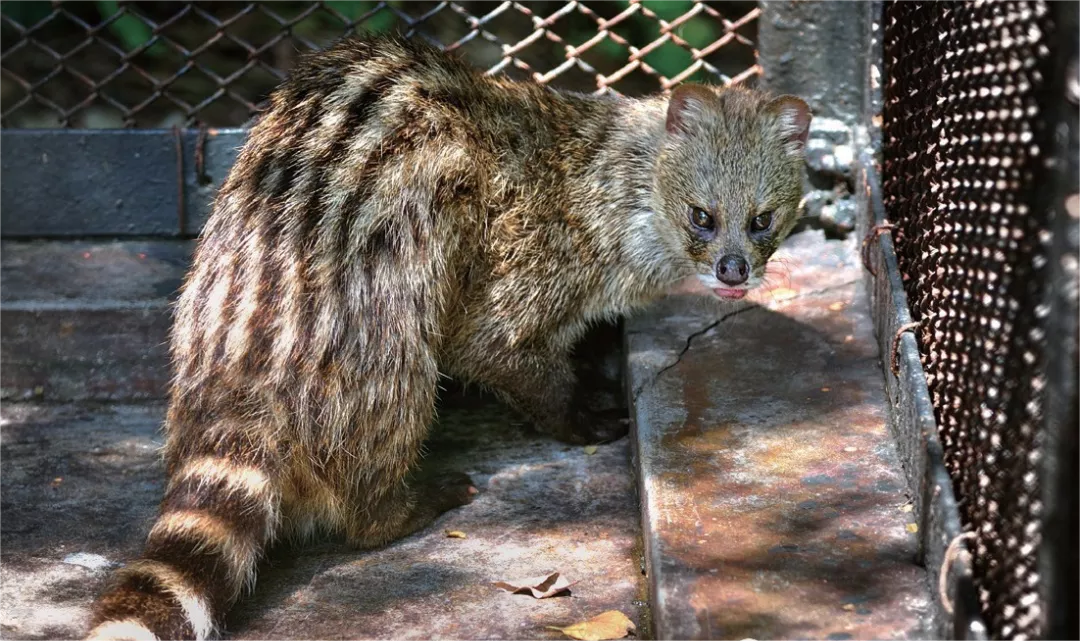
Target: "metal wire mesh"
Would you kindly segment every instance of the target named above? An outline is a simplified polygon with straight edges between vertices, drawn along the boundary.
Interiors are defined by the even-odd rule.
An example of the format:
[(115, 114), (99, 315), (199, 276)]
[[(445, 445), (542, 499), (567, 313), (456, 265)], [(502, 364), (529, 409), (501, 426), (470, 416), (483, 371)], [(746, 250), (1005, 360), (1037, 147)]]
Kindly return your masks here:
[(1040, 365), (1046, 349), (1044, 290), (1049, 216), (1038, 195), (1053, 149), (1051, 128), (1045, 115), (1047, 74), (1053, 63), (1048, 37), (1052, 26), (1046, 2), (889, 3), (885, 9), (884, 49), (883, 174), (886, 209), (894, 225), (899, 264), (914, 317), (921, 323), (917, 335), (946, 458), (966, 528), (973, 532), (973, 567), (986, 622), (993, 637), (1021, 639), (1040, 636), (1042, 615), (1037, 566), (1041, 509), (1038, 469), (1041, 455), (1044, 376)]
[(650, 2), (621, 2), (276, 2), (0, 3), (0, 98), (0, 125), (7, 127), (157, 127), (178, 125), (239, 126), (249, 119), (302, 51), (321, 48), (343, 35), (365, 31), (400, 31), (462, 54), (490, 73), (510, 72), (572, 90), (636, 94), (666, 89), (684, 80), (724, 83), (753, 82), (760, 73), (755, 48), (759, 10), (755, 2)]

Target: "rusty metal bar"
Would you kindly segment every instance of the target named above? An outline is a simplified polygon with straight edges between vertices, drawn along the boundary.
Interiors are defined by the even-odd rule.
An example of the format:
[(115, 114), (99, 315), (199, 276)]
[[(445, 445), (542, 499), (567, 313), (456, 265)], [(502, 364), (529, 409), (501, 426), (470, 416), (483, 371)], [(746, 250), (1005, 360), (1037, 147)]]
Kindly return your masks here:
[[(950, 479), (943, 464), (943, 453), (916, 341), (911, 333), (897, 331), (912, 322), (889, 234), (870, 234), (868, 255), (875, 268), (865, 272), (886, 383), (889, 423), (913, 496), (915, 514), (920, 534), (919, 556), (926, 569), (928, 582), (937, 587), (944, 571), (946, 588), (943, 594), (935, 588), (934, 627), (937, 638), (986, 639), (985, 626), (979, 618), (978, 600), (971, 582), (970, 562), (963, 556), (957, 557), (943, 569), (950, 544), (963, 533)], [(865, 153), (860, 158), (856, 171), (862, 210), (866, 217), (862, 229), (885, 221), (874, 157)], [(894, 358), (900, 366), (894, 374), (888, 365)]]

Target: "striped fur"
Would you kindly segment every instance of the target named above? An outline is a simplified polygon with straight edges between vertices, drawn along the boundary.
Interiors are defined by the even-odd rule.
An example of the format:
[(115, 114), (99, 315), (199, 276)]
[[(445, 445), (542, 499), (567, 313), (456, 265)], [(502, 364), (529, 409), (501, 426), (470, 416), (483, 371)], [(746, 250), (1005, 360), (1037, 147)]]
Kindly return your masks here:
[[(378, 546), (423, 526), (475, 493), (464, 476), (420, 481), (412, 476), (433, 417), (438, 377), (449, 375), (487, 387), (555, 436), (579, 442), (616, 438), (624, 427), (593, 418), (580, 405), (568, 355), (587, 326), (641, 306), (684, 277), (713, 272), (720, 251), (743, 251), (758, 270), (793, 223), (799, 195), (801, 113), (751, 90), (695, 90), (678, 101), (678, 131), (664, 126), (676, 100), (580, 96), (481, 75), (447, 55), (411, 41), (384, 38), (345, 42), (303, 61), (273, 97), (216, 200), (176, 310), (172, 341), (175, 378), (165, 425), (168, 488), (142, 558), (118, 573), (96, 605), (91, 637), (202, 638), (219, 634), (223, 614), (253, 580), (260, 553), (274, 538), (338, 532), (360, 547)], [(724, 223), (713, 239), (691, 234), (686, 211), (701, 201)], [(748, 217), (764, 206), (774, 210), (779, 221), (770, 237), (752, 242), (744, 232)]]

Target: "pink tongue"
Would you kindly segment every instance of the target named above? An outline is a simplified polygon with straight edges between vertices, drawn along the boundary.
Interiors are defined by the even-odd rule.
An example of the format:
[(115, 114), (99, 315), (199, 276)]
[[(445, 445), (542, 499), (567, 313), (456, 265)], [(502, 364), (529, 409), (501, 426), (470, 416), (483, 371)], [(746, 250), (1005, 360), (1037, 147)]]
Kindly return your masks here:
[(714, 292), (721, 297), (738, 299), (744, 297), (748, 290), (741, 289), (714, 288)]

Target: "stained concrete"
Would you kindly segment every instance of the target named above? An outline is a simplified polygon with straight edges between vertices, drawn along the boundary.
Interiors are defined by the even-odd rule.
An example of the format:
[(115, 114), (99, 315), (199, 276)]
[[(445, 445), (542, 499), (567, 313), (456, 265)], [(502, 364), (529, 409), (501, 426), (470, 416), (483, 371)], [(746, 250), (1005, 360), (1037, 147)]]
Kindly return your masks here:
[(686, 297), (673, 297), (627, 323), (627, 357), (640, 476), (654, 631), (661, 639), (768, 638), (917, 638), (927, 636), (931, 589), (916, 559), (918, 545), (904, 476), (886, 425), (884, 381), (853, 241), (827, 241), (821, 231), (793, 235), (780, 255), (767, 285), (739, 304), (717, 305)]
[[(615, 608), (629, 615), (643, 635), (648, 629), (639, 546), (639, 512), (630, 466), (628, 438), (599, 448), (592, 454), (533, 434), (502, 406), (484, 398), (453, 394), (444, 404), (441, 422), (429, 446), (429, 464), (469, 473), (481, 491), (474, 503), (444, 515), (429, 529), (376, 551), (358, 552), (330, 540), (300, 548), (280, 547), (272, 551), (261, 569), (255, 591), (237, 606), (227, 622), (227, 636), (240, 639), (335, 638), (560, 638), (548, 625), (565, 625)], [(157, 455), (162, 404), (140, 405), (5, 405), (2, 410), (0, 504), (0, 632), (3, 638), (72, 638), (84, 633), (89, 602), (102, 585), (109, 567), (137, 555), (162, 494), (163, 474)], [(502, 591), (491, 583), (543, 574), (558, 570), (575, 583), (569, 596), (539, 600)], [(466, 539), (446, 538), (445, 530), (465, 531)]]

